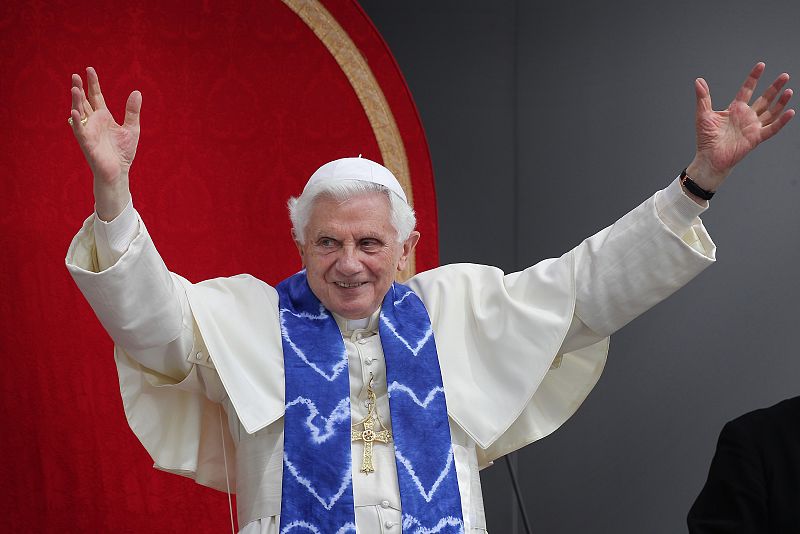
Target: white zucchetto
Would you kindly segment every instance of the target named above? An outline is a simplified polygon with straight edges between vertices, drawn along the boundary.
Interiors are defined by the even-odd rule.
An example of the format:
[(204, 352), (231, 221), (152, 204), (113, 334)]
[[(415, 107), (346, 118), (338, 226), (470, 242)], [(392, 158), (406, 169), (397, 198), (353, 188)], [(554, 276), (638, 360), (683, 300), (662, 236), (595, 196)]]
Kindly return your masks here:
[(331, 182), (349, 180), (357, 180), (379, 184), (384, 186), (399, 196), (404, 202), (408, 203), (405, 193), (393, 173), (383, 166), (373, 161), (359, 156), (334, 160), (323, 165), (312, 174), (305, 186), (304, 191), (321, 182)]

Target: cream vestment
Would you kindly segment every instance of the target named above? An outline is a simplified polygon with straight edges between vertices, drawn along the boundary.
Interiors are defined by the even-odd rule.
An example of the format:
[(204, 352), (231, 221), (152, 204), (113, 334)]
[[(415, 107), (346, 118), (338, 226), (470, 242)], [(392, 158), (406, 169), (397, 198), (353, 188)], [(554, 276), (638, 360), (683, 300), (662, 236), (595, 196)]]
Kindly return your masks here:
[[(574, 413), (598, 379), (605, 363), (609, 335), (678, 289), (714, 261), (715, 247), (697, 216), (704, 210), (683, 194), (677, 180), (616, 222), (559, 258), (546, 260), (520, 272), (506, 275), (496, 268), (470, 264), (449, 265), (418, 274), (407, 282), (425, 303), (433, 326), (447, 400), (463, 514), (469, 532), (486, 530), (478, 470), (493, 460), (551, 433)], [(114, 252), (116, 237), (101, 245), (102, 235), (118, 231), (90, 216), (74, 239), (67, 255), (67, 267), (113, 340), (123, 402), (129, 424), (160, 469), (191, 477), (201, 484), (226, 490), (226, 457), (231, 488), (236, 491), (241, 533), (278, 532), (282, 467), (283, 365), (276, 291), (248, 274), (193, 283), (167, 271), (143, 224), (130, 205), (119, 218), (135, 221), (126, 232), (134, 237)], [(361, 444), (353, 443), (353, 490), (360, 533), (399, 532), (400, 505), (392, 444), (374, 446), (376, 473), (359, 473)], [(373, 372), (380, 416), (389, 422), (383, 357), (374, 316), (360, 323), (337, 318), (348, 351), (352, 420), (365, 417), (366, 383)]]

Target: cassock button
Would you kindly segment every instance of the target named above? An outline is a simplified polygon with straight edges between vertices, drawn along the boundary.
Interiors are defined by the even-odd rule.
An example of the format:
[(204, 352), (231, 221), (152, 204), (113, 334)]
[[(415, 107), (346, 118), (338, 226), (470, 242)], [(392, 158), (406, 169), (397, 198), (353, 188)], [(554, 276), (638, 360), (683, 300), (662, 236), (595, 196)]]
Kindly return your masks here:
[(374, 359), (370, 358), (366, 358), (365, 361), (366, 365), (371, 365)]
[(202, 360), (204, 356), (203, 352), (197, 352), (195, 356), (196, 359), (198, 360)]
[(390, 529), (394, 526), (394, 523), (390, 521), (386, 521), (384, 524), (385, 528)]
[(363, 345), (367, 343), (367, 340), (363, 338), (362, 338), (358, 340), (358, 343)]
[(385, 509), (388, 508), (390, 504), (388, 500), (383, 500), (382, 502), (381, 500), (380, 506)]

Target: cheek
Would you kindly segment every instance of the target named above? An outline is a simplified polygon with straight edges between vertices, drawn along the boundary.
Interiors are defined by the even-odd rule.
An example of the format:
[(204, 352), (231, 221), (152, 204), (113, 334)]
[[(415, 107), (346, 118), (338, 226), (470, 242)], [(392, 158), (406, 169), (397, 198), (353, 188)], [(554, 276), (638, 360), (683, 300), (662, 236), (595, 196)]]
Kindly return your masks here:
[(382, 279), (387, 278), (385, 279), (393, 280), (396, 269), (397, 261), (393, 254), (388, 252), (372, 258), (369, 265), (371, 271), (377, 276)]
[(325, 272), (329, 267), (332, 262), (325, 256), (306, 255), (304, 259), (304, 263), (309, 277), (315, 277), (319, 278), (323, 277)]

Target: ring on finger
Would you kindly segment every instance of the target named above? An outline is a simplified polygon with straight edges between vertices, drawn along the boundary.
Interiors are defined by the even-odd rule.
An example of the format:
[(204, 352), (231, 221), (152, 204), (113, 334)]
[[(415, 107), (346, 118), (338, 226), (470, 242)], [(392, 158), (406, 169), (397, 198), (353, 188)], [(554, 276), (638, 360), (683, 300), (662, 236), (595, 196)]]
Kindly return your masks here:
[[(88, 116), (83, 116), (80, 120), (81, 125), (85, 125), (88, 121)], [(71, 126), (73, 125), (73, 121), (72, 117), (69, 117), (68, 120), (69, 125)]]

